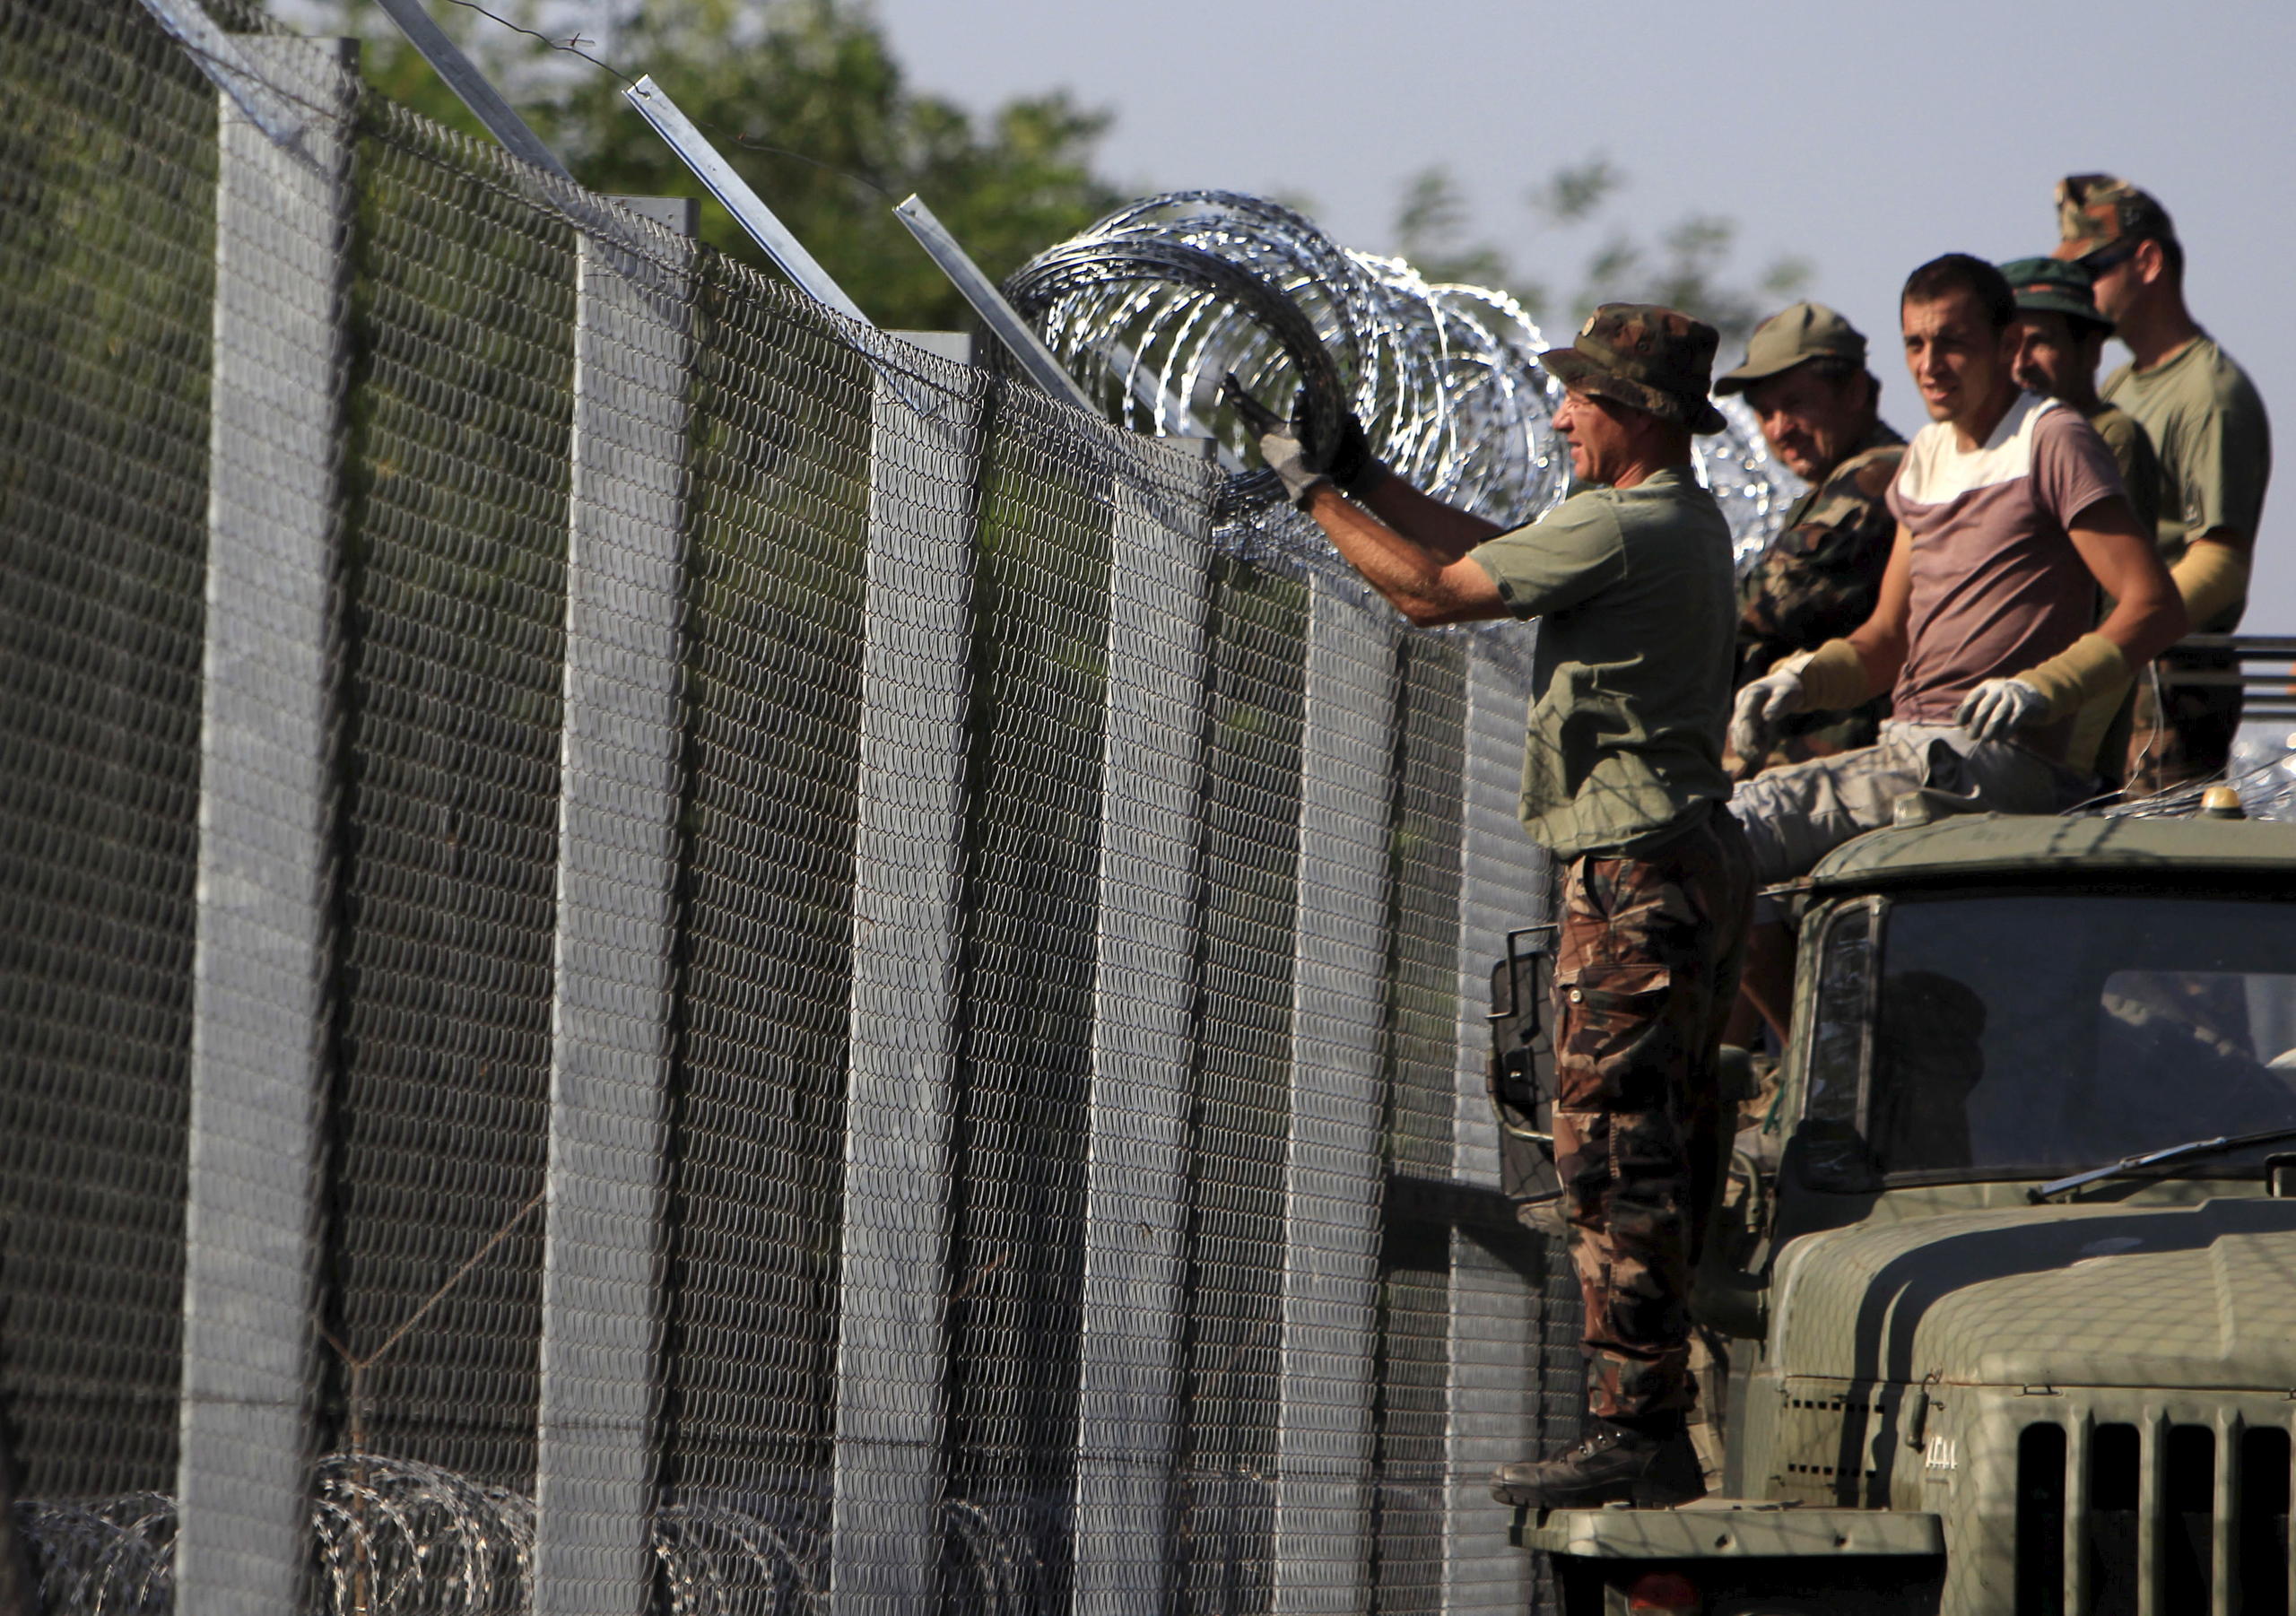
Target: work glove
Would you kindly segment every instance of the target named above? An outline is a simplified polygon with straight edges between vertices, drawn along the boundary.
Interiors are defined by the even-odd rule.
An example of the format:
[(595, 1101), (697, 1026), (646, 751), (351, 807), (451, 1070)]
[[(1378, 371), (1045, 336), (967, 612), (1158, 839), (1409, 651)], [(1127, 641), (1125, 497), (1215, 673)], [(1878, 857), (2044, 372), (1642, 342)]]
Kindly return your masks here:
[[(1359, 417), (1352, 410), (1344, 414), (1338, 435), (1327, 458), (1326, 471), (1335, 484), (1344, 492), (1361, 498), (1391, 474), (1388, 466), (1374, 456)], [(1295, 406), (1293, 423), (1295, 430), (1304, 426), (1304, 390)]]
[(1296, 405), (1294, 419), (1287, 422), (1247, 392), (1232, 373), (1227, 375), (1222, 391), (1254, 439), (1264, 461), (1279, 478), (1292, 504), (1304, 508), (1316, 487), (1335, 482), (1325, 459), (1310, 452)]
[(1750, 682), (1737, 692), (1728, 734), (1728, 748), (1749, 771), (1756, 768), (1767, 755), (1783, 718), (1804, 710), (1805, 696), (1801, 670), (1810, 657), (1808, 653), (1785, 658), (1761, 677)]
[(1979, 741), (2004, 741), (2015, 732), (2046, 720), (2051, 703), (2039, 689), (2022, 679), (2003, 677), (1981, 681), (1964, 699), (1956, 713), (1955, 723), (1966, 733)]

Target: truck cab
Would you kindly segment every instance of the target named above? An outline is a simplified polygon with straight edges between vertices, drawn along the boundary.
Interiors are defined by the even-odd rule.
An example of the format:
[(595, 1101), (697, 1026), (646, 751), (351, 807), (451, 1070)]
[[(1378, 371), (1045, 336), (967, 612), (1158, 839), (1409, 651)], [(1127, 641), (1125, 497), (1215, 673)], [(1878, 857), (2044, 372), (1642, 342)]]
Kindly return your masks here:
[(1839, 848), (1789, 894), (1801, 940), (1794, 1021), (1775, 1078), (1736, 1139), (1724, 1211), (1701, 1257), (1696, 1311), (1726, 1343), (1727, 1372), (1708, 1387), (1723, 1430), (1719, 1490), (1682, 1509), (1557, 1512), (1520, 1522), (1524, 1547), (1548, 1558), (1565, 1616), (1636, 1611), (1724, 1616), (1913, 1612), (1956, 1616), (2291, 1616), (2296, 1599), (2290, 1516), (2296, 1413), (2296, 826), (2241, 821), (1971, 815), (1877, 832)]

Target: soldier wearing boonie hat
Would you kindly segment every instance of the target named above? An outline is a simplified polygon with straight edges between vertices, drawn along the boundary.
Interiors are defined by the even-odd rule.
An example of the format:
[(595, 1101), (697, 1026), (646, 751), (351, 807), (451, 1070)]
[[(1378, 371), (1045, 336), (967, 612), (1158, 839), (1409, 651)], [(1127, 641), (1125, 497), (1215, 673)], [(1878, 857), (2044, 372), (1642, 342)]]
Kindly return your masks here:
[[(2133, 418), (2099, 395), (2095, 378), (2110, 324), (2093, 304), (2092, 272), (2077, 259), (2028, 257), (2002, 263), (1999, 268), (2013, 289), (2022, 336), (2015, 377), (2028, 391), (2057, 399), (2079, 413), (2104, 440), (2120, 471), (2133, 515), (2148, 534), (2156, 528), (2161, 489), (2161, 468), (2147, 433)], [(2113, 788), (2121, 786), (2126, 756), (2128, 687), (2125, 683), (2092, 699), (2076, 718), (2066, 754), (2068, 765), (2095, 771)]]
[[(2262, 402), (2248, 377), (2195, 321), (2183, 297), (2184, 249), (2168, 212), (2149, 194), (2114, 175), (2066, 176), (2056, 188), (2061, 240), (2054, 255), (2090, 272), (2095, 305), (2135, 357), (2106, 381), (2100, 394), (2144, 428), (2161, 463), (2163, 492), (2155, 532), (2196, 632), (2230, 633), (2240, 620), (2270, 468), (2270, 425)], [(2182, 683), (2181, 673), (2226, 674), (2238, 669), (2231, 653), (2178, 648), (2157, 659), (2152, 676), (2140, 682), (2126, 769), (2130, 795), (2152, 793), (2209, 778), (2225, 768), (2240, 717), (2240, 691), (2236, 678), (2220, 685)]]
[(2003, 263), (1999, 267), (2013, 291), (2023, 341), (2017, 366), (2017, 380), (2030, 391), (2058, 399), (2081, 413), (2106, 442), (2120, 469), (2133, 510), (2148, 532), (2157, 526), (2161, 472), (2149, 437), (2131, 415), (2100, 396), (2095, 380), (2104, 340), (2112, 331), (2111, 322), (2094, 306), (2092, 273), (2078, 260), (2030, 256)]
[(1504, 1466), (1492, 1487), (1501, 1502), (1544, 1507), (1679, 1504), (1704, 1490), (1684, 1420), (1697, 1398), (1690, 1368), (1689, 1281), (1711, 1193), (1719, 1116), (1718, 1036), (1734, 994), (1752, 891), (1744, 835), (1722, 806), (1730, 789), (1720, 759), (1729, 708), (1735, 617), (1730, 530), (1691, 467), (1691, 437), (1725, 425), (1708, 392), (1717, 332), (1678, 310), (1614, 303), (1596, 309), (1570, 344), (1541, 356), (1567, 395), (1553, 424), (1569, 443), (1580, 490), (1544, 517), (1511, 531), (1421, 494), (1371, 459), (1358, 422), (1338, 422), (1326, 449), (1306, 421), (1287, 423), (1231, 386), (1229, 396), (1290, 493), (1370, 584), (1416, 623), (1502, 618), (1540, 619), (1520, 807), (1526, 827), (1562, 869), (1556, 969), (1554, 1147), (1562, 1211), (1584, 1298), (1593, 1437), (1565, 1456)]
[[(1850, 633), (1872, 614), (1897, 531), (1884, 498), (1903, 454), (1904, 439), (1878, 417), (1879, 382), (1866, 367), (1867, 341), (1844, 317), (1824, 305), (1805, 300), (1772, 316), (1755, 327), (1744, 362), (1717, 380), (1717, 394), (1743, 392), (1774, 456), (1809, 484), (1740, 588), (1738, 686), (1761, 676), (1783, 659)], [(1851, 711), (1801, 714), (1781, 722), (1762, 757), (1733, 760), (1741, 778), (1766, 769), (1872, 744), (1891, 708), (1886, 693)]]

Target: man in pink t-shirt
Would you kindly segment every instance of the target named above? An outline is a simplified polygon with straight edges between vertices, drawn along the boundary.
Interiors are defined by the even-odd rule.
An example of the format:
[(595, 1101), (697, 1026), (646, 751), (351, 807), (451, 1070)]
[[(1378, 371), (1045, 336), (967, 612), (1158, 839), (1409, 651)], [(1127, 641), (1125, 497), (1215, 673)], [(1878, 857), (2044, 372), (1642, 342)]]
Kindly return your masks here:
[[(2021, 389), (2013, 376), (2019, 341), (2013, 290), (1989, 262), (1952, 253), (1917, 269), (1900, 297), (1907, 362), (1933, 421), (1915, 436), (1886, 498), (1899, 529), (1874, 613), (1853, 634), (1784, 662), (1738, 692), (1731, 740), (1737, 756), (1760, 756), (1768, 728), (1789, 713), (1850, 708), (1889, 689), (1894, 711), (1875, 745), (1768, 772), (1736, 787), (1730, 806), (1745, 830), (1761, 885), (1789, 881), (1848, 838), (1890, 823), (1898, 797), (1925, 786), (1965, 797), (1974, 806), (2010, 812), (2057, 812), (2080, 798), (2089, 783), (2064, 765), (2072, 718), (2088, 698), (2119, 684), (2186, 630), (2177, 589), (2129, 508), (2111, 452), (2076, 412)], [(1745, 996), (1783, 1032), (1791, 950), (1781, 926), (1757, 924), (1746, 970)], [(2116, 604), (2093, 630), (2099, 589)]]

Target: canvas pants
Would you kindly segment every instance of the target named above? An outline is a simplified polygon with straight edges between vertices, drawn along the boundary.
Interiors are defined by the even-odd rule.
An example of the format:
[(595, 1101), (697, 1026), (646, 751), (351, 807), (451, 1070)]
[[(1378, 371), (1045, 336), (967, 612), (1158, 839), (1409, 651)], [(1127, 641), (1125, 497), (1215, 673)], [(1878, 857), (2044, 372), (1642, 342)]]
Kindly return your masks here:
[(1744, 838), (1735, 820), (1718, 804), (1700, 808), (1681, 832), (1633, 856), (1590, 854), (1571, 861), (1563, 875), (1555, 976), (1557, 1090), (1552, 1134), (1570, 1249), (1583, 1294), (1590, 1408), (1599, 1417), (1633, 1421), (1691, 1408), (1689, 1287), (1718, 1172), (1719, 1089), (1717, 1059), (1722, 1027), (1736, 988), (1753, 889)]

